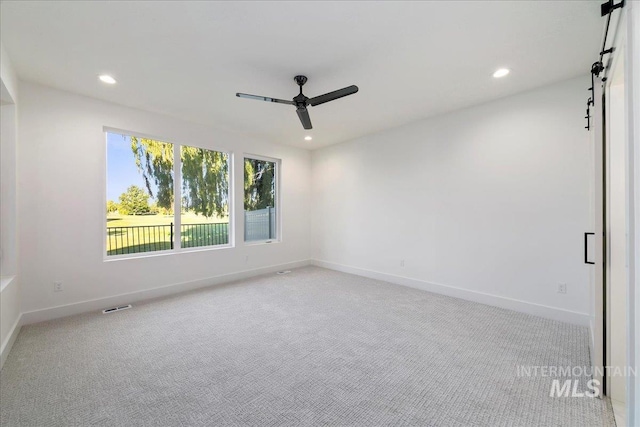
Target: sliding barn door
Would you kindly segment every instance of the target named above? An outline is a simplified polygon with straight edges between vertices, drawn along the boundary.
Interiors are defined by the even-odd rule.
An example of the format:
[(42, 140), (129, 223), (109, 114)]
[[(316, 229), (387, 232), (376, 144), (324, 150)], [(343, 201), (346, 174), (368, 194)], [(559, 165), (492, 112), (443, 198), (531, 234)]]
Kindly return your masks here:
[(590, 135), (593, 153), (593, 180), (592, 203), (594, 223), (593, 235), (587, 235), (585, 242), (585, 262), (592, 263), (591, 286), (592, 300), (594, 304), (592, 320), (592, 362), (594, 370), (594, 378), (602, 385), (601, 392), (606, 392), (606, 379), (600, 374), (606, 363), (606, 353), (604, 344), (606, 340), (606, 288), (605, 257), (606, 237), (605, 231), (606, 217), (606, 167), (607, 163), (606, 154), (605, 125), (605, 100), (601, 80), (595, 76), (594, 85), (594, 104), (591, 108), (592, 121), (590, 131)]
[[(611, 58), (605, 88), (606, 92), (606, 154), (607, 161), (606, 180), (606, 237), (605, 268), (607, 328), (605, 334), (607, 338), (605, 359), (608, 366), (623, 369), (627, 364), (627, 331), (626, 318), (628, 298), (628, 266), (627, 243), (628, 219), (627, 190), (628, 150), (627, 123), (625, 55), (626, 49), (626, 15), (621, 13), (613, 43), (615, 49)], [(606, 394), (610, 397), (615, 408), (623, 409), (626, 404), (626, 377), (613, 375), (606, 380)]]

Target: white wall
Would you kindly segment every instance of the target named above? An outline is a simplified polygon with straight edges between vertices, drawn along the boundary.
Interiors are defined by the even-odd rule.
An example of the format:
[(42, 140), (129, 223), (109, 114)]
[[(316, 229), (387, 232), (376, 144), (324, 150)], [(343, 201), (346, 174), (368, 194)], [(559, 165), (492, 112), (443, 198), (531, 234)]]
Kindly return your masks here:
[[(628, 89), (629, 145), (629, 199), (630, 207), (629, 234), (630, 238), (629, 247), (630, 254), (629, 271), (628, 328), (628, 357), (629, 365), (640, 368), (640, 117), (640, 53), (640, 2), (628, 2), (628, 24), (626, 62), (628, 68), (626, 73), (629, 77), (627, 84)], [(629, 376), (627, 386), (627, 425), (640, 425), (640, 378)]]
[(0, 189), (1, 193), (0, 200), (0, 276), (15, 276), (17, 272), (17, 245), (16, 226), (17, 222), (16, 201), (17, 194), (16, 187), (16, 156), (17, 152), (16, 139), (16, 105), (12, 103), (0, 106)]
[(17, 201), (16, 172), (17, 134), (18, 119), (16, 109), (18, 91), (16, 74), (3, 46), (0, 42), (0, 195), (0, 368), (3, 364), (20, 329), (20, 301), (21, 293), (18, 276), (17, 239)]
[[(588, 267), (583, 263), (582, 233), (589, 230), (589, 145), (583, 117), (589, 77), (585, 76), (537, 90), (426, 120), (313, 152), (312, 159), (312, 256), (321, 265), (560, 319), (587, 324), (589, 316)], [(558, 282), (568, 283), (568, 294), (557, 294)]]
[[(20, 83), (20, 114), (18, 167), (20, 195), (18, 208), (21, 279), (23, 290), (23, 311), (28, 312), (183, 283), (213, 284), (218, 276), (309, 260), (310, 152), (301, 149), (264, 143), (239, 135), (32, 84)], [(235, 178), (239, 186), (235, 194), (238, 239), (235, 248), (222, 249), (121, 260), (104, 260), (103, 236), (104, 232), (105, 141), (104, 126), (155, 136), (168, 141), (206, 148), (230, 150), (235, 153)], [(242, 243), (242, 153), (258, 154), (282, 159), (281, 182), (282, 243), (250, 245)], [(42, 315), (24, 314), (31, 321), (77, 312), (73, 307), (64, 307)], [(52, 292), (55, 279), (63, 282), (63, 292)], [(106, 299), (93, 305), (106, 304)]]

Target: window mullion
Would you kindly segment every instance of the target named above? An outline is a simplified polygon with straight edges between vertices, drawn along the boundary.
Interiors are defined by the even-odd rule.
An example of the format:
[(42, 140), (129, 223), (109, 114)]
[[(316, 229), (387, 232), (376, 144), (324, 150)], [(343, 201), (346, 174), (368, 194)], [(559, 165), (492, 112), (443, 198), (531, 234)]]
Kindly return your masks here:
[(181, 249), (181, 202), (182, 198), (181, 193), (181, 183), (182, 179), (181, 172), (181, 168), (182, 164), (181, 159), (181, 145), (177, 144), (174, 144), (174, 219), (174, 249), (178, 250)]

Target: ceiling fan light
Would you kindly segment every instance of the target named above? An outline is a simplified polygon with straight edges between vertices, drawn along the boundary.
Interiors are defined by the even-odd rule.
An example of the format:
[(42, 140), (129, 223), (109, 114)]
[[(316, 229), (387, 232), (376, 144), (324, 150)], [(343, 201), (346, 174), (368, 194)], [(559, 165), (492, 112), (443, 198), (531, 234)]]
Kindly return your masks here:
[(303, 138), (307, 141), (311, 141), (312, 139), (312, 137), (310, 136), (306, 136)]

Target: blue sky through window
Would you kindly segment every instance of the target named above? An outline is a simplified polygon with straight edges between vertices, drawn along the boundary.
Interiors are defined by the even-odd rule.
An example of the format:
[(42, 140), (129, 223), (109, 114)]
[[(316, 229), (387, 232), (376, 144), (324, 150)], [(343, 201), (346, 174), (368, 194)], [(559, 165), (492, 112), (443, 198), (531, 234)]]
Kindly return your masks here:
[[(129, 136), (107, 132), (107, 200), (112, 200), (117, 203), (121, 194), (125, 192), (129, 186), (135, 185), (147, 191), (142, 175), (139, 171), (135, 163), (135, 158), (131, 148), (131, 140)], [(151, 188), (155, 197), (156, 191), (156, 186), (151, 181)], [(149, 203), (153, 203), (153, 199), (150, 198)]]

